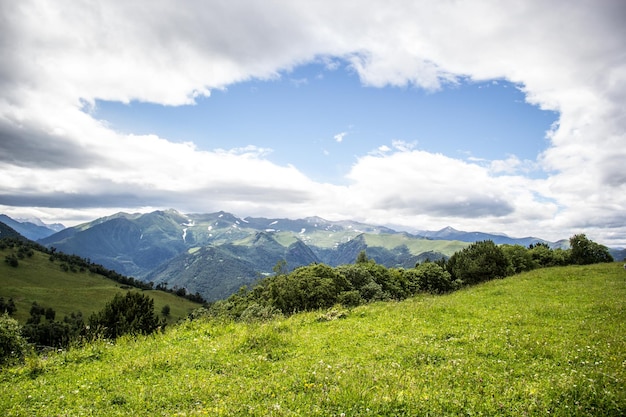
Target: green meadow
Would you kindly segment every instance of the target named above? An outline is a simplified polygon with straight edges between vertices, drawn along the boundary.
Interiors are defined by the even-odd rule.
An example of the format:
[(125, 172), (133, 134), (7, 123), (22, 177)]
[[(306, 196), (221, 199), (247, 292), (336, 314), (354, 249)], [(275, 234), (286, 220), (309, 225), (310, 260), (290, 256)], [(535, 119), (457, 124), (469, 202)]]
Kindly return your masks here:
[(400, 302), (381, 302), (345, 310), (341, 307), (258, 323), (239, 323), (200, 319), (168, 327), (165, 333), (142, 337), (124, 337), (113, 343), (103, 340), (57, 353), (27, 358), (25, 365), (0, 370), (0, 415), (7, 416), (361, 416), (526, 416), (616, 416), (626, 414), (626, 272), (619, 263), (547, 268), (477, 285), (443, 296), (422, 295)]
[[(86, 320), (90, 314), (100, 310), (117, 294), (124, 294), (128, 288), (106, 277), (86, 271), (81, 272), (62, 271), (59, 261), (51, 262), (48, 255), (38, 251), (34, 251), (33, 255), (19, 260), (19, 265), (15, 267), (10, 266), (5, 262), (0, 262), (0, 296), (7, 300), (12, 297), (17, 307), (15, 318), (23, 325), (30, 316), (29, 310), (33, 302), (37, 302), (41, 306), (53, 308), (56, 312), (56, 320), (62, 320), (64, 316), (81, 311)], [(169, 293), (153, 290), (141, 291), (154, 299), (155, 313), (160, 314), (162, 307), (166, 305), (170, 305), (170, 315), (167, 322), (172, 323), (184, 318), (200, 305)], [(4, 260), (5, 256), (14, 252), (10, 249), (0, 250), (0, 260)]]

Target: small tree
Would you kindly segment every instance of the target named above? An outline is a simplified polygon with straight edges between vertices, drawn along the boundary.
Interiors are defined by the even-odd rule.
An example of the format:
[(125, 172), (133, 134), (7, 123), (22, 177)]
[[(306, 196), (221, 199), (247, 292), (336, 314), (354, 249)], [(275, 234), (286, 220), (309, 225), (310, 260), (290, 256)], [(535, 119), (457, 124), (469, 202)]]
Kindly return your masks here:
[(89, 319), (89, 324), (92, 331), (107, 338), (114, 339), (124, 334), (149, 334), (155, 331), (163, 324), (158, 319), (154, 311), (154, 303), (153, 299), (138, 292), (127, 292), (125, 296), (116, 294), (112, 301), (107, 304), (102, 311), (93, 314)]
[(16, 306), (14, 302), (13, 298), (9, 298), (8, 302), (5, 302), (4, 298), (0, 296), (0, 314), (6, 313), (9, 315), (13, 315), (17, 310)]
[(10, 364), (22, 361), (26, 353), (28, 345), (27, 344), (21, 333), (21, 329), (17, 321), (9, 316), (7, 313), (0, 315), (0, 365)]
[(529, 271), (535, 268), (536, 266), (531, 253), (527, 248), (521, 245), (510, 245), (506, 244), (501, 246), (501, 248), (509, 262), (509, 275), (515, 274), (526, 271)]
[(163, 306), (161, 310), (161, 313), (163, 317), (169, 317), (170, 315), (170, 306), (167, 304)]
[(448, 260), (446, 267), (453, 277), (455, 279), (461, 280), (465, 284), (474, 284), (496, 278), (504, 278), (507, 274), (509, 263), (502, 249), (490, 240), (476, 242), (456, 253)]
[(450, 273), (435, 263), (427, 262), (417, 266), (415, 269), (415, 274), (419, 284), (418, 288), (424, 291), (436, 294), (452, 291), (455, 287), (455, 283), (452, 281)]
[(613, 259), (609, 252), (607, 247), (599, 244), (588, 239), (585, 234), (578, 234), (570, 237), (571, 255), (570, 253), (572, 263), (581, 265), (608, 262), (613, 262)]
[(356, 259), (356, 263), (359, 264), (367, 263), (369, 260), (368, 258), (365, 250), (361, 250), (358, 255)]
[(20, 264), (19, 263), (18, 259), (15, 254), (9, 254), (11, 255), (6, 255), (5, 260), (5, 262), (9, 265), (13, 267), (16, 267)]

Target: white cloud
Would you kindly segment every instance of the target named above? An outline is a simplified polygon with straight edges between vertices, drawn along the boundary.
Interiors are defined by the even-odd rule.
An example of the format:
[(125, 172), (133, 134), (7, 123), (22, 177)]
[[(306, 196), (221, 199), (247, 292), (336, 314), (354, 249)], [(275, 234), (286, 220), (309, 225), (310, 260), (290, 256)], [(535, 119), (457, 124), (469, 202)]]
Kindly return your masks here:
[(409, 151), (413, 149), (417, 146), (417, 142), (409, 142), (411, 143), (401, 140), (392, 140), (392, 147), (397, 150), (400, 151)]
[(515, 155), (510, 155), (504, 160), (498, 160), (488, 161), (489, 163), (490, 172), (494, 174), (515, 174), (519, 173), (526, 174), (538, 170), (538, 165), (535, 161), (526, 160), (522, 161)]
[(333, 136), (334, 140), (339, 143), (341, 143), (346, 135), (347, 135), (347, 132), (342, 132)]
[[(539, 0), (503, 4), (496, 0), (479, 2), (405, 1), (359, 3), (320, 1), (226, 2), (211, 4), (194, 0), (181, 4), (165, 1), (38, 2), (25, 0), (0, 4), (4, 25), (0, 69), (0, 202), (4, 212), (32, 211), (49, 220), (65, 211), (75, 218), (90, 210), (170, 206), (194, 211), (216, 209), (271, 214), (279, 207), (288, 215), (313, 214), (351, 217), (416, 226), (435, 225), (499, 229), (512, 234), (536, 233), (561, 238), (580, 229), (605, 242), (626, 244), (626, 176), (624, 172), (626, 129), (623, 106), (626, 95), (626, 76), (624, 8), (621, 1), (546, 2)], [(137, 100), (171, 105), (192, 104), (197, 97), (210, 95), (210, 90), (253, 78), (272, 79), (302, 63), (320, 59), (333, 69), (340, 58), (348, 61), (366, 86), (414, 86), (434, 91), (465, 76), (474, 80), (505, 79), (520, 85), (529, 103), (560, 112), (559, 122), (549, 134), (549, 147), (537, 161), (521, 161), (513, 156), (504, 160), (476, 164), (414, 150), (414, 145), (398, 141), (360, 158), (349, 174), (352, 185), (343, 188), (313, 182), (293, 167), (270, 164), (263, 149), (203, 152), (189, 143), (178, 144), (159, 137), (118, 134), (83, 110), (101, 99), (126, 102)], [(521, 177), (537, 165), (550, 174), (545, 181)], [(345, 132), (334, 137), (340, 143)]]

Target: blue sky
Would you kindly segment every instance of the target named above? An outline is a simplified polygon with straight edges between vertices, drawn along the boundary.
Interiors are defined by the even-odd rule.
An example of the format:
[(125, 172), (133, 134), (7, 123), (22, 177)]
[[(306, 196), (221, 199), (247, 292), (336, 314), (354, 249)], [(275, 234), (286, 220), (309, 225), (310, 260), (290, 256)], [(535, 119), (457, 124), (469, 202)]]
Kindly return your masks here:
[[(325, 63), (314, 63), (298, 67), (272, 80), (252, 80), (212, 91), (210, 96), (199, 99), (196, 104), (176, 107), (140, 102), (125, 103), (98, 100), (92, 116), (107, 121), (114, 130), (137, 134), (156, 134), (174, 141), (192, 142), (202, 150), (242, 148), (250, 145), (270, 150), (266, 158), (279, 165), (292, 164), (314, 180), (339, 184), (346, 183), (345, 176), (358, 157), (376, 151), (383, 146), (392, 147), (392, 141), (403, 141), (407, 146), (464, 159), (488, 160), (505, 159), (512, 154), (523, 160), (534, 160), (549, 144), (545, 135), (558, 117), (557, 112), (542, 110), (526, 102), (524, 94), (517, 85), (502, 79), (476, 82), (466, 79), (444, 85), (435, 92), (412, 86), (379, 88), (364, 86), (357, 75), (347, 63), (338, 61), (331, 69)], [(538, 169), (531, 174), (538, 177), (545, 175)]]
[(227, 211), (237, 216), (289, 217), (321, 216), (330, 220), (350, 219), (410, 231), (453, 228), (559, 240), (580, 233), (609, 246), (626, 246), (626, 120), (623, 109), (626, 97), (626, 30), (623, 0), (599, 0), (578, 2), (533, 0), (505, 3), (495, 0), (465, 2), (441, 0), (335, 1), (150, 1), (94, 0), (89, 2), (21, 0), (0, 5), (4, 25), (0, 53), (0, 213), (16, 218), (40, 217), (46, 223), (78, 224), (120, 211), (141, 212), (172, 207), (184, 213)]

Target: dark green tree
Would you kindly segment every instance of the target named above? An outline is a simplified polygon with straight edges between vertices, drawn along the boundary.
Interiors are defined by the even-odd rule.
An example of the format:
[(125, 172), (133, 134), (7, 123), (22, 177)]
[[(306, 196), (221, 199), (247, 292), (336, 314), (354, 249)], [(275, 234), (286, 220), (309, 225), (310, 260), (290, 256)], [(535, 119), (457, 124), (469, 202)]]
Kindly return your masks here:
[(608, 250), (608, 248), (593, 241), (587, 238), (585, 234), (578, 234), (573, 236), (569, 239), (571, 248), (570, 255), (570, 259), (572, 263), (581, 265), (608, 262), (613, 262), (613, 259)]
[(10, 254), (5, 256), (5, 262), (9, 265), (13, 267), (17, 267), (19, 264), (19, 262), (17, 256), (14, 254)]
[(446, 264), (447, 269), (455, 280), (459, 280), (465, 285), (469, 285), (497, 278), (502, 278), (507, 275), (508, 267), (508, 261), (502, 249), (489, 240), (472, 243), (471, 245), (452, 255)]
[(521, 245), (510, 245), (506, 244), (501, 246), (501, 248), (509, 262), (509, 271), (508, 275), (511, 275), (526, 271), (530, 271), (538, 266), (533, 260), (532, 254), (530, 252), (527, 248)]
[(417, 281), (417, 286), (419, 290), (435, 294), (439, 294), (448, 292), (454, 290), (456, 286), (451, 277), (450, 273), (437, 264), (432, 262), (426, 262), (419, 265), (413, 270), (407, 271), (407, 274), (414, 274), (414, 278), (411, 279)]
[(269, 283), (267, 288), (269, 292), (271, 305), (277, 308), (284, 314), (329, 307), (336, 303), (339, 293), (351, 289), (349, 282), (332, 267), (322, 264), (313, 264), (308, 266), (300, 267), (288, 274), (275, 276)]
[(275, 275), (283, 275), (288, 273), (287, 262), (286, 260), (282, 259), (278, 261), (277, 262), (273, 268), (272, 268)]
[(359, 264), (367, 263), (369, 260), (368, 258), (365, 250), (361, 250), (358, 255), (356, 259), (356, 263)]
[(21, 333), (21, 329), (18, 322), (5, 313), (0, 316), (0, 365), (9, 364), (22, 361), (28, 348), (27, 344)]
[(149, 334), (159, 329), (163, 324), (157, 317), (154, 310), (154, 302), (152, 298), (135, 291), (129, 291), (124, 296), (117, 294), (100, 312), (92, 314), (89, 319), (89, 323), (91, 332), (109, 339), (114, 339), (125, 334)]
[(17, 310), (16, 306), (14, 302), (13, 298), (9, 298), (9, 299), (6, 303), (3, 297), (0, 297), (0, 314), (6, 313), (9, 315), (13, 315)]

